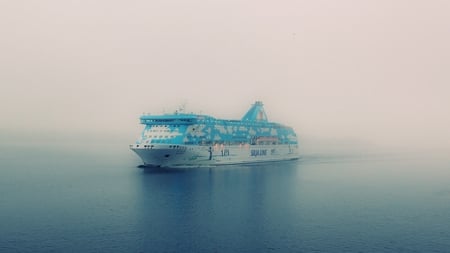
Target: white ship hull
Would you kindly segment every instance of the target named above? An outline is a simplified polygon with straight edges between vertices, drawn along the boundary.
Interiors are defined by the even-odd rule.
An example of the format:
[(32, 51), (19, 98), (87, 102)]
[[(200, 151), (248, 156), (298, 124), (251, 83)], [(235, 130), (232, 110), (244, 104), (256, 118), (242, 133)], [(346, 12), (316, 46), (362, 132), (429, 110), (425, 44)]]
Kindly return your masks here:
[(224, 146), (219, 145), (211, 146), (187, 145), (170, 145), (166, 144), (150, 145), (142, 145), (134, 144), (129, 147), (142, 159), (144, 166), (153, 167), (182, 168), (203, 167), (211, 167), (219, 165), (255, 163), (276, 161), (293, 160), (299, 158), (297, 145), (246, 145)]

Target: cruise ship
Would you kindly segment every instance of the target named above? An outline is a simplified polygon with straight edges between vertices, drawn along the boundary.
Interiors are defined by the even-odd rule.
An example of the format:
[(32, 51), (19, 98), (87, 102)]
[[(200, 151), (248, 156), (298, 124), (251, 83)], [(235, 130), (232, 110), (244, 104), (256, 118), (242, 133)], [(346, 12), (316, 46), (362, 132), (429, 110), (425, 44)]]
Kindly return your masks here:
[(142, 115), (139, 122), (144, 125), (144, 129), (135, 144), (129, 146), (142, 160), (145, 167), (181, 168), (210, 167), (220, 165), (258, 163), (299, 159), (297, 135), (292, 128), (275, 122), (269, 122), (261, 101), (256, 101), (240, 120), (234, 120), (218, 119), (211, 116), (177, 111), (173, 113), (160, 115)]

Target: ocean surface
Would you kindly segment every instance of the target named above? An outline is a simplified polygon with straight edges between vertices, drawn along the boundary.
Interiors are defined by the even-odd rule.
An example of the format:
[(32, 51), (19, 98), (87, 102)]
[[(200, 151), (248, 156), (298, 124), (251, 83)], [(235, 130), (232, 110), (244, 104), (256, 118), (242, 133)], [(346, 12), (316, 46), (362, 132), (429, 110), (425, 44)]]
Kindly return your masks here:
[(176, 170), (172, 171), (137, 168), (141, 161), (126, 146), (88, 145), (79, 147), (55, 145), (34, 146), (0, 145), (0, 252), (237, 252), (450, 252), (450, 159), (444, 156), (424, 155), (398, 155), (314, 153), (306, 154), (299, 161), (247, 166), (229, 166), (206, 169)]

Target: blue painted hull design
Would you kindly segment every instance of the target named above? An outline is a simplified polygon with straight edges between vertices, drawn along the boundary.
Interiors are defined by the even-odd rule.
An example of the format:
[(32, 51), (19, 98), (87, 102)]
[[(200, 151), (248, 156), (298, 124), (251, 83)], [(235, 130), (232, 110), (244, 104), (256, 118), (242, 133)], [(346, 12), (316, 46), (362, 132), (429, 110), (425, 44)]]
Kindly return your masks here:
[(195, 114), (188, 114), (176, 112), (172, 114), (156, 115), (144, 115), (139, 118), (141, 122), (145, 127), (139, 139), (129, 147), (142, 159), (145, 166), (154, 167), (182, 168), (199, 167), (210, 167), (218, 165), (266, 162), (298, 159), (298, 143), (296, 134), (291, 127), (268, 121), (261, 102), (257, 101), (250, 109), (241, 120), (231, 120), (217, 119), (211, 116)]

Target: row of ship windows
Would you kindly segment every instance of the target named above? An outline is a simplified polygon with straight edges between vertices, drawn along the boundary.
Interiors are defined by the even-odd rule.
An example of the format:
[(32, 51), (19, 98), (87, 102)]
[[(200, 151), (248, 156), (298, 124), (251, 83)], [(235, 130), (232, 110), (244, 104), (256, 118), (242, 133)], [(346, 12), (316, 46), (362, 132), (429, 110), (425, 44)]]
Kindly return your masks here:
[(172, 127), (177, 128), (181, 126), (179, 125), (157, 125), (151, 124), (152, 127), (158, 128), (159, 126), (159, 128), (166, 127)]
[[(182, 146), (176, 145), (172, 145), (174, 146), (170, 145), (169, 148), (175, 148), (173, 149), (184, 148), (184, 149), (187, 148)], [(155, 146), (153, 145), (144, 145), (145, 148), (152, 148)], [(136, 146), (139, 147), (139, 145)]]
[[(234, 123), (226, 123), (221, 125), (226, 126), (238, 126), (255, 127), (259, 127), (259, 125), (258, 124), (243, 122), (238, 122)], [(173, 127), (177, 128), (181, 126), (179, 125), (152, 125), (155, 127)], [(272, 126), (269, 128), (278, 129), (289, 129), (287, 128), (282, 126), (274, 125), (276, 126)], [(211, 122), (215, 123), (217, 121), (213, 121), (205, 120), (205, 123), (211, 123)], [(148, 121), (147, 119), (146, 121)]]
[(159, 130), (151, 129), (153, 130), (149, 130), (149, 132), (170, 132), (170, 130)]
[(175, 119), (177, 120), (171, 119), (142, 119), (149, 122), (172, 122), (177, 121), (188, 122), (192, 122), (192, 119)]
[(161, 138), (159, 139), (166, 138), (174, 138), (177, 136), (173, 135), (167, 136), (166, 134), (166, 136), (148, 135), (147, 138), (156, 138), (154, 139)]
[[(271, 145), (290, 144), (298, 144), (294, 142), (290, 143), (287, 141), (281, 142), (275, 143), (277, 142), (268, 142), (252, 143), (248, 143), (242, 142), (238, 143), (234, 143), (226, 142), (228, 143), (220, 142), (213, 142), (209, 141), (205, 142), (196, 142), (188, 141), (183, 143), (186, 144), (205, 145), (209, 146), (214, 145), (231, 146), (240, 145), (238, 146), (255, 145)], [(174, 142), (173, 140), (165, 139), (154, 139), (149, 142), (151, 143), (165, 143), (169, 144)]]
[[(224, 127), (231, 126), (241, 126), (250, 127), (254, 127), (254, 125), (253, 124), (245, 123), (241, 123), (237, 124), (224, 124)], [(163, 127), (167, 128), (168, 127), (178, 128), (181, 126), (179, 125), (154, 125), (152, 126), (157, 128), (159, 127)], [(289, 128), (278, 126), (272, 126), (271, 128), (276, 130), (281, 128), (286, 130)], [(157, 130), (153, 129), (149, 131), (156, 132), (160, 131), (169, 132), (169, 130)]]

